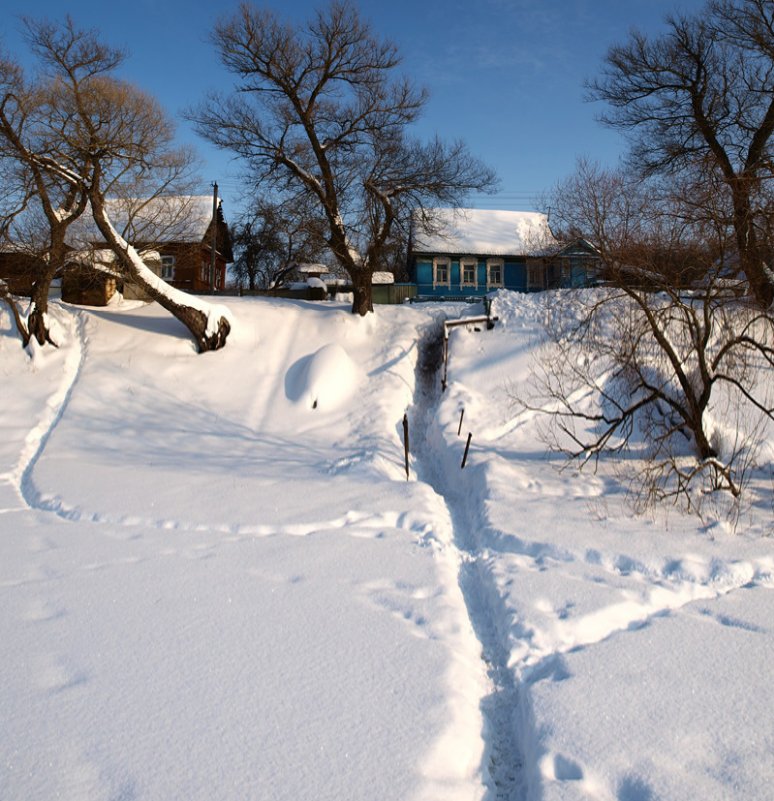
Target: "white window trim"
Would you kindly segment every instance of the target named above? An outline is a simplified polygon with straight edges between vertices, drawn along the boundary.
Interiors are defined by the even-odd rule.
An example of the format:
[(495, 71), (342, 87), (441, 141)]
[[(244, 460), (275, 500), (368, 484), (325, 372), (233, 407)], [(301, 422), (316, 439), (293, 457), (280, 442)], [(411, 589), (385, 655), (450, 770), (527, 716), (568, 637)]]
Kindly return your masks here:
[(162, 280), (173, 280), (175, 277), (176, 260), (174, 255), (161, 255), (161, 276)]
[[(504, 286), (504, 259), (487, 259), (487, 288), (499, 288)], [(491, 278), (491, 271), (493, 267), (499, 267), (500, 273), (500, 281), (495, 283)]]
[[(433, 287), (435, 288), (441, 286), (450, 287), (451, 275), (451, 260), (446, 257), (435, 257), (433, 260)], [(438, 267), (442, 265), (446, 267), (446, 281), (438, 281)]]
[[(472, 257), (462, 257), (460, 260), (460, 288), (468, 287), (477, 288), (478, 284), (478, 260)], [(465, 282), (464, 278), (465, 266), (471, 266), (472, 264), (474, 273), (473, 271), (474, 278), (473, 282)]]

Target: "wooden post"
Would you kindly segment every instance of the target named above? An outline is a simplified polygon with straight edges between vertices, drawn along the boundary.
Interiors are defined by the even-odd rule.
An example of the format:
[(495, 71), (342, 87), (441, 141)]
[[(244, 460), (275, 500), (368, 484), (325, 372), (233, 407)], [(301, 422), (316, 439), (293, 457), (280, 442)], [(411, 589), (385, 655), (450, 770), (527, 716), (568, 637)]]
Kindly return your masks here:
[(410, 473), (409, 466), (409, 426), (407, 414), (404, 414), (403, 422), (404, 436), (405, 469), (407, 481), (409, 480)]
[(461, 411), (458, 429), (458, 438), (460, 435), (465, 411), (463, 406)]
[(472, 437), (472, 433), (469, 432), (461, 465), (461, 469), (464, 469), (468, 455)]
[(449, 348), (449, 333), (445, 323), (444, 324), (444, 343), (443, 347), (444, 361), (444, 366), (442, 382), (442, 392), (447, 388), (448, 366)]
[(213, 185), (213, 204), (212, 225), (213, 227), (211, 239), (210, 270), (210, 292), (214, 295), (216, 288), (216, 256), (217, 244), (218, 222), (217, 216), (218, 208), (218, 185), (216, 181)]

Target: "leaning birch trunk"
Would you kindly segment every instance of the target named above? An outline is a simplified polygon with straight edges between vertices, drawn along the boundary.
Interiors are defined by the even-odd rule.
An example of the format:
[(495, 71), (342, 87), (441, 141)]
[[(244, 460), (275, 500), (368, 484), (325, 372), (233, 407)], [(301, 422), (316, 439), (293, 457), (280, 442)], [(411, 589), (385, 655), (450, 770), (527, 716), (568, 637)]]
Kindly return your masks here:
[(186, 326), (192, 335), (200, 353), (219, 349), (225, 346), (231, 327), (226, 310), (222, 307), (213, 305), (170, 286), (146, 266), (136, 249), (125, 240), (114, 228), (106, 212), (103, 199), (99, 193), (91, 193), (91, 201), (94, 220), (100, 232), (117, 258), (119, 271), (123, 276), (132, 280), (165, 309)]

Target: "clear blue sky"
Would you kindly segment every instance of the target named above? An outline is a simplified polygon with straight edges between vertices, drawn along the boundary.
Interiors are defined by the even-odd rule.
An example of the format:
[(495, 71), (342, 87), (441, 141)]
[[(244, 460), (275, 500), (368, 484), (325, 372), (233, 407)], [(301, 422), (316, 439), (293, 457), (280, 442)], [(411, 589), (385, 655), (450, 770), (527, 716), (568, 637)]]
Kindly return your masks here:
[[(403, 56), (402, 70), (430, 91), (430, 101), (416, 134), (423, 137), (439, 133), (443, 138), (465, 140), (473, 152), (495, 168), (501, 179), (501, 193), (494, 197), (473, 197), (471, 205), (488, 208), (534, 209), (537, 196), (572, 171), (578, 156), (587, 156), (606, 164), (614, 165), (625, 146), (617, 134), (601, 127), (595, 120), (602, 108), (584, 101), (583, 81), (597, 74), (608, 46), (623, 41), (633, 26), (652, 34), (662, 30), (665, 15), (675, 10), (698, 11), (705, 0), (360, 0), (358, 6), (376, 32), (395, 40)], [(177, 121), (180, 140), (195, 144), (203, 159), (202, 192), (208, 192), (213, 179), (220, 184), (227, 220), (241, 204), (238, 163), (200, 141), (180, 115), (181, 110), (199, 101), (208, 89), (230, 87), (233, 78), (222, 69), (207, 36), (215, 20), (236, 10), (238, 2), (191, 0), (26, 0), (1, 0), (3, 23), (0, 40), (10, 52), (23, 56), (19, 15), (60, 19), (68, 12), (79, 25), (98, 28), (108, 43), (125, 47), (130, 53), (122, 75), (157, 97)], [(273, 9), (292, 22), (307, 19), (320, 4), (311, 0), (274, 0), (258, 4)]]

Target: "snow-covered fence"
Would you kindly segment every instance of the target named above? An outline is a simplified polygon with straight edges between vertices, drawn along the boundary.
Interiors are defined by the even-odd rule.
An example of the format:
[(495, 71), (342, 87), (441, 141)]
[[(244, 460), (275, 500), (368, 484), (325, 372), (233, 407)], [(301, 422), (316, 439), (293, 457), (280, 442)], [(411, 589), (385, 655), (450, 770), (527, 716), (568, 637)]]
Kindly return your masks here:
[(499, 318), (491, 316), (491, 307), (487, 304), (487, 315), (472, 317), (467, 317), (452, 321), (445, 320), (443, 324), (444, 329), (443, 344), (443, 366), (442, 389), (444, 392), (447, 386), (448, 372), (449, 340), (450, 330), (456, 327), (481, 324), (486, 324), (486, 330), (493, 330), (495, 323)]

